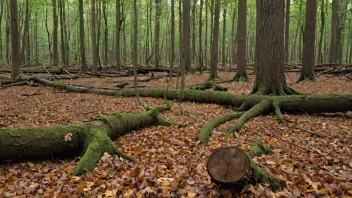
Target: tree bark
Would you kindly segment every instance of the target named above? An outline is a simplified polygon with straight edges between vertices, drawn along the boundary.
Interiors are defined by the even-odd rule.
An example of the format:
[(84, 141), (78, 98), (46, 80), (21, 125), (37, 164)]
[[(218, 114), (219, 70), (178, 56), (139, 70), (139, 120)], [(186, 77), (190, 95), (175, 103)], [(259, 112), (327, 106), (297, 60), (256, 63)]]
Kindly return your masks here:
[(183, 22), (182, 33), (183, 31), (182, 42), (182, 64), (184, 68), (185, 71), (189, 72), (191, 68), (190, 51), (190, 0), (183, 0), (183, 10), (182, 14)]
[(223, 14), (223, 31), (222, 46), (222, 66), (225, 67), (226, 65), (226, 23), (227, 11), (228, 10), (224, 9)]
[(257, 0), (257, 7), (258, 11), (257, 18), (258, 21), (256, 41), (257, 45), (256, 52), (256, 77), (254, 87), (251, 93), (269, 95), (269, 94), (280, 95), (292, 94), (295, 92), (289, 89), (286, 83), (284, 71), (284, 1), (280, 0), (264, 1), (266, 0)]
[(338, 43), (338, 35), (340, 22), (339, 21), (340, 6), (341, 2), (340, 0), (333, 0), (332, 7), (332, 12), (331, 31), (330, 50), (329, 59), (329, 63), (337, 63), (338, 61), (339, 44)]
[(13, 79), (17, 78), (20, 74), (20, 66), (21, 62), (20, 51), (20, 42), (18, 26), (18, 11), (17, 0), (11, 0), (10, 3), (11, 24), (11, 37), (12, 57), (12, 69), (11, 78)]
[(116, 0), (116, 30), (115, 51), (115, 55), (116, 67), (117, 71), (121, 71), (121, 67), (120, 52), (120, 39), (121, 21), (121, 0)]
[(154, 65), (158, 66), (159, 65), (160, 57), (160, 24), (161, 8), (161, 0), (155, 0), (156, 8), (156, 15), (155, 24), (154, 41)]
[(95, 73), (98, 73), (98, 57), (97, 50), (96, 33), (96, 2), (95, 0), (91, 0), (91, 41), (92, 45), (93, 61), (93, 69)]
[(302, 66), (302, 70), (298, 81), (302, 81), (307, 80), (314, 81), (315, 79), (314, 73), (315, 57), (315, 38), (317, 10), (317, 1), (315, 0), (308, 0), (306, 6), (306, 13), (305, 28), (303, 42), (304, 46), (303, 47)]
[(247, 64), (246, 52), (247, 28), (246, 29), (247, 23), (246, 24), (247, 16), (246, 18), (247, 12), (247, 0), (239, 0), (238, 18), (237, 29), (237, 39), (238, 37), (237, 44), (237, 58), (236, 56), (237, 64), (237, 72), (233, 80), (236, 81), (248, 81), (248, 78), (246, 70), (246, 62)]
[(134, 0), (133, 5), (133, 12), (134, 16), (133, 19), (133, 58), (134, 76), (134, 92), (137, 96), (138, 95), (137, 90), (137, 70), (138, 64), (137, 66), (138, 56), (138, 13), (137, 4), (137, 0)]
[(318, 50), (318, 64), (322, 64), (323, 62), (323, 56), (322, 47), (324, 35), (325, 23), (325, 10), (324, 6), (325, 4), (324, 0), (322, 0), (321, 3), (321, 10), (320, 8), (321, 15), (320, 19), (321, 23), (320, 30), (320, 36)]
[(57, 6), (57, 2), (56, 0), (52, 0), (53, 10), (53, 21), (54, 25), (53, 30), (53, 61), (54, 66), (58, 66), (59, 64), (58, 46), (58, 23)]
[(212, 80), (216, 78), (218, 78), (217, 70), (218, 56), (218, 49), (219, 31), (219, 23), (220, 13), (220, 9), (221, 3), (220, 5), (220, 0), (215, 0), (215, 4), (214, 21), (213, 35), (212, 40), (211, 55), (210, 72), (210, 76), (208, 80)]
[(80, 24), (80, 48), (81, 64), (82, 64), (81, 68), (83, 72), (87, 72), (88, 69), (86, 61), (85, 46), (85, 37), (84, 20), (84, 11), (83, 0), (79, 0), (79, 6)]
[(202, 0), (200, 0), (200, 4), (199, 17), (199, 33), (198, 31), (199, 37), (199, 44), (198, 61), (201, 75), (203, 72), (203, 46), (202, 44), (203, 40), (202, 42), (203, 31), (202, 33), (203, 29), (203, 20), (202, 22), (203, 9), (204, 1)]
[(172, 78), (174, 65), (175, 57), (175, 0), (171, 0), (171, 47), (170, 64), (170, 78)]
[(290, 10), (291, 0), (286, 0), (286, 9), (285, 16), (286, 14), (285, 31), (285, 62), (288, 63), (289, 59), (289, 41), (290, 25)]

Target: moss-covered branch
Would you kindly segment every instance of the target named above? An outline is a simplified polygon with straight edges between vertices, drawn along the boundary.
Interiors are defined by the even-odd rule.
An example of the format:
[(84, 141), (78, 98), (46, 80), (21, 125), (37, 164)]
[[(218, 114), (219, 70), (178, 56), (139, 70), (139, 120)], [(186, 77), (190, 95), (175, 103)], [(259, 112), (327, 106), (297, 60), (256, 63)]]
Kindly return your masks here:
[(99, 117), (90, 122), (84, 122), (77, 124), (43, 127), (5, 128), (0, 129), (0, 161), (11, 161), (55, 157), (65, 157), (76, 154), (85, 149), (85, 153), (73, 173), (75, 175), (83, 174), (87, 170), (91, 171), (95, 166), (96, 162), (100, 159), (104, 152), (111, 154), (117, 154), (130, 160), (135, 161), (118, 150), (111, 140), (114, 140), (128, 132), (152, 125), (163, 125), (167, 122), (159, 117), (159, 112), (165, 111), (170, 109), (170, 105), (159, 107), (152, 110), (140, 113), (118, 113), (111, 116), (105, 116)]
[[(213, 103), (221, 105), (228, 105), (234, 107), (239, 107), (244, 103), (246, 103), (248, 109), (267, 99), (276, 100), (282, 112), (293, 113), (312, 113), (335, 112), (341, 112), (352, 111), (352, 94), (339, 94), (317, 95), (302, 95), (280, 96), (247, 95), (247, 96), (216, 91), (201, 91), (186, 89), (184, 92), (183, 101), (188, 101), (204, 103)], [(135, 95), (134, 90), (127, 89), (120, 91), (120, 90), (96, 88), (92, 87), (82, 87), (78, 86), (52, 82), (47, 80), (34, 77), (29, 78), (35, 81), (55, 88), (72, 92), (83, 93), (91, 93), (105, 95), (115, 96), (134, 97)], [(156, 88), (147, 88), (145, 89), (138, 89), (138, 92), (141, 97), (152, 97), (163, 98), (165, 97), (170, 100), (175, 100), (179, 98), (179, 93), (177, 90)], [(287, 91), (293, 91), (286, 87)]]

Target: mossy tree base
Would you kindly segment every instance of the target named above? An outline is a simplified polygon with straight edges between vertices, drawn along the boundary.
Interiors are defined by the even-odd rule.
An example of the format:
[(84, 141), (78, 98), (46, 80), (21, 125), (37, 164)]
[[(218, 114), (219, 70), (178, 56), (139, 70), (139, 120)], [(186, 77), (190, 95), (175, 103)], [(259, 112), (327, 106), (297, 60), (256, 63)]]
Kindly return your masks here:
[(87, 171), (92, 171), (97, 163), (103, 155), (106, 152), (112, 155), (116, 154), (131, 161), (136, 161), (119, 151), (112, 141), (128, 132), (141, 128), (154, 125), (171, 125), (178, 124), (164, 120), (159, 117), (159, 113), (170, 109), (170, 105), (158, 107), (148, 111), (140, 113), (118, 113), (111, 116), (105, 116), (99, 117), (90, 122), (84, 122), (77, 124), (53, 126), (49, 127), (6, 128), (0, 129), (0, 161), (13, 161), (55, 157), (63, 157), (69, 155), (76, 154), (85, 149), (85, 153), (74, 170), (72, 175), (81, 175)]
[(258, 140), (252, 144), (250, 148), (250, 151), (246, 153), (239, 148), (233, 147), (222, 148), (215, 150), (209, 158), (207, 165), (208, 172), (211, 177), (215, 183), (217, 183), (220, 187), (233, 189), (237, 191), (241, 191), (245, 185), (249, 184), (253, 184), (255, 185), (259, 183), (268, 184), (270, 188), (274, 191), (281, 190), (286, 186), (284, 181), (282, 181), (274, 177), (270, 176), (268, 172), (253, 161), (252, 158), (257, 156), (266, 155), (272, 154), (272, 150), (261, 142), (261, 140)]
[(274, 95), (278, 96), (295, 95), (302, 95), (302, 94), (296, 91), (285, 84), (277, 85), (266, 86), (255, 84), (255, 85), (251, 93), (251, 94), (262, 95)]
[(245, 73), (246, 74), (242, 74), (236, 73), (235, 77), (231, 80), (235, 82), (249, 82), (249, 79), (247, 74)]
[(316, 80), (314, 75), (312, 76), (310, 76), (304, 75), (302, 72), (297, 82), (298, 83), (304, 81), (310, 81), (315, 82)]

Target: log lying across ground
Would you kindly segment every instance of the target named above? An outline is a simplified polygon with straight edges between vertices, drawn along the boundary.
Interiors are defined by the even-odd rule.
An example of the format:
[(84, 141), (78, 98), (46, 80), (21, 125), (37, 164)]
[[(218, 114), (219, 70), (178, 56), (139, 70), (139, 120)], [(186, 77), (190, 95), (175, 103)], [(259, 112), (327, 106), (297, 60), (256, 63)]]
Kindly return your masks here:
[(84, 122), (76, 124), (45, 127), (6, 128), (0, 129), (0, 161), (13, 161), (54, 157), (64, 157), (69, 155), (76, 154), (85, 149), (85, 153), (72, 174), (75, 175), (80, 175), (84, 173), (88, 170), (93, 170), (96, 164), (105, 152), (118, 155), (129, 160), (135, 161), (118, 150), (111, 140), (115, 140), (122, 135), (128, 132), (141, 128), (154, 125), (170, 125), (175, 124), (159, 118), (159, 113), (170, 109), (169, 103), (167, 106), (159, 107), (152, 110), (140, 113), (118, 113), (111, 116), (105, 116), (99, 117), (90, 122)]
[[(280, 122), (284, 119), (282, 112), (291, 113), (331, 113), (352, 111), (352, 94), (338, 94), (316, 95), (298, 95), (276, 96), (257, 95), (255, 94), (247, 96), (218, 91), (200, 91), (189, 89), (185, 89), (184, 94), (183, 101), (188, 101), (204, 103), (212, 103), (234, 107), (236, 111), (243, 111), (244, 113), (239, 118), (234, 126), (228, 132), (232, 134), (239, 131), (244, 124), (253, 117), (274, 112)], [(128, 97), (135, 96), (134, 90), (128, 89), (121, 90), (90, 87), (84, 87), (76, 85), (71, 85), (62, 83), (58, 83), (35, 77), (31, 77), (30, 80), (62, 90), (65, 90), (70, 92), (87, 93), (115, 96), (121, 96)], [(138, 89), (139, 96), (144, 97), (152, 97), (172, 99), (176, 100), (179, 99), (179, 91), (170, 89), (152, 88), (148, 88), (146, 89)], [(227, 116), (225, 119), (221, 118), (217, 120), (215, 124), (211, 124), (212, 127), (227, 121), (232, 117), (232, 119), (238, 116)], [(201, 139), (202, 143), (207, 139)]]
[(245, 185), (250, 184), (264, 183), (268, 184), (272, 191), (281, 190), (285, 187), (285, 182), (271, 176), (269, 174), (265, 169), (261, 167), (251, 159), (258, 156), (272, 154), (272, 150), (261, 142), (261, 140), (258, 140), (252, 144), (248, 153), (246, 153), (238, 147), (229, 147), (216, 149), (211, 155), (207, 163), (207, 169), (209, 174), (214, 181), (221, 187), (234, 189), (241, 192)]

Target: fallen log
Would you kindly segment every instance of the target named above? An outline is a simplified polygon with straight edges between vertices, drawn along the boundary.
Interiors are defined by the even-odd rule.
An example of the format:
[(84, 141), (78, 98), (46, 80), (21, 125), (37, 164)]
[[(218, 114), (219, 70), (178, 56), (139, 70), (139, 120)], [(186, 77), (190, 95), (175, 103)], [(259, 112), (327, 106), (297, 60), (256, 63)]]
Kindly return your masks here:
[[(234, 107), (246, 112), (237, 120), (237, 123), (230, 129), (229, 133), (239, 131), (244, 124), (253, 117), (273, 112), (281, 122), (284, 118), (281, 112), (294, 113), (326, 113), (343, 112), (352, 111), (352, 94), (339, 94), (317, 95), (301, 95), (279, 96), (256, 95), (256, 94), (246, 96), (242, 95), (232, 94), (227, 92), (211, 91), (200, 91), (189, 89), (185, 89), (183, 96), (183, 101), (188, 101), (204, 103), (212, 103)], [(105, 88), (85, 87), (53, 82), (35, 77), (29, 79), (54, 88), (71, 92), (86, 93), (90, 93), (103, 95), (132, 97), (136, 96), (134, 90), (128, 89), (120, 90)], [(146, 88), (144, 89), (138, 89), (139, 96), (146, 97), (151, 97), (164, 98), (176, 100), (179, 98), (179, 91), (170, 89), (152, 88)]]
[(220, 148), (214, 151), (209, 158), (207, 165), (207, 169), (210, 176), (215, 183), (221, 188), (230, 188), (240, 192), (247, 184), (251, 184), (255, 185), (259, 183), (263, 183), (268, 184), (272, 191), (281, 190), (286, 186), (285, 182), (271, 176), (269, 174), (265, 169), (261, 167), (252, 160), (253, 157), (258, 157), (265, 154), (271, 154), (272, 152), (270, 148), (266, 146), (259, 140), (258, 140), (252, 144), (248, 153), (246, 153), (241, 149), (237, 147), (232, 147)]
[(44, 127), (4, 128), (0, 129), (0, 161), (12, 161), (47, 158), (54, 157), (66, 157), (79, 152), (85, 149), (85, 153), (72, 173), (74, 175), (81, 175), (87, 171), (92, 171), (97, 163), (105, 152), (112, 154), (116, 154), (129, 160), (134, 160), (118, 150), (111, 140), (114, 140), (128, 132), (141, 128), (154, 125), (169, 125), (174, 124), (160, 118), (159, 113), (170, 109), (170, 105), (159, 107), (152, 110), (140, 113), (117, 113), (110, 116), (101, 116), (92, 121), (75, 124)]

